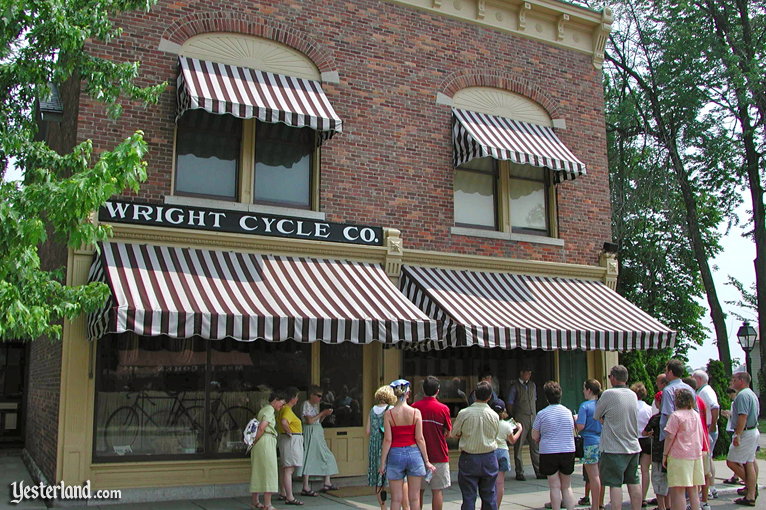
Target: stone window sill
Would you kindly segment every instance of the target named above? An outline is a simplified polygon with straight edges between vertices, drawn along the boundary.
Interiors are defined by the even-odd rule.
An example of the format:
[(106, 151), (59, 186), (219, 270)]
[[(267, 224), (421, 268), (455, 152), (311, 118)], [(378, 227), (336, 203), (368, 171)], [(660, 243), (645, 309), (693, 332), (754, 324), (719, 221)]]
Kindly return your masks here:
[(554, 238), (543, 236), (494, 231), (490, 230), (476, 229), (461, 227), (452, 227), (450, 232), (454, 235), (458, 235), (494, 239), (549, 245), (563, 247), (565, 243), (563, 239)]

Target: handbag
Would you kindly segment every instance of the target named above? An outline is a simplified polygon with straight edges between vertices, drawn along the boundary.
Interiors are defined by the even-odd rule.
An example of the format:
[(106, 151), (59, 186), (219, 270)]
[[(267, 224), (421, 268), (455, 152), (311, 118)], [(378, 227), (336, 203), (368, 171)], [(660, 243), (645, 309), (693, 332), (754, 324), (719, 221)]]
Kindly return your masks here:
[(376, 492), (379, 496), (380, 497), (380, 501), (385, 502), (387, 499), (387, 493), (385, 489), (386, 482), (385, 477), (386, 479), (385, 474), (380, 477), (381, 483), (381, 484), (376, 486)]
[(575, 450), (575, 457), (578, 458), (583, 458), (584, 456), (584, 439), (582, 436), (576, 435), (578, 436), (574, 436)]

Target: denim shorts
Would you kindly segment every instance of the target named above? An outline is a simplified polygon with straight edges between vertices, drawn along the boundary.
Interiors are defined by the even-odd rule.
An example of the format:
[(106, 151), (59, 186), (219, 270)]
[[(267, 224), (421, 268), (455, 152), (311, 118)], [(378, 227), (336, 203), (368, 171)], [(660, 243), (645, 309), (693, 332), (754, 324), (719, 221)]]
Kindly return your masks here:
[(508, 472), (510, 469), (510, 457), (508, 449), (499, 449), (499, 448), (495, 450), (495, 454), (497, 458), (498, 464), (498, 470), (501, 472)]
[(426, 470), (420, 450), (416, 445), (402, 447), (392, 447), (389, 452), (386, 469), (386, 476), (388, 480), (400, 480), (407, 476), (417, 476), (422, 477), (426, 475)]

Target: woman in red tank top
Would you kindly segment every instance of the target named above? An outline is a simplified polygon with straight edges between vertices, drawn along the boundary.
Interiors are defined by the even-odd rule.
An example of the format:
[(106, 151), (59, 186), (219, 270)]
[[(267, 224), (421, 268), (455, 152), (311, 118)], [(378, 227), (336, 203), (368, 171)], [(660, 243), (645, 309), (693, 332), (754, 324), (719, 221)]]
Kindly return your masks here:
[(410, 391), (410, 385), (408, 381), (401, 379), (390, 384), (397, 399), (396, 405), (384, 415), (384, 435), (380, 468), (380, 472), (385, 474), (389, 481), (391, 496), (391, 510), (400, 510), (404, 496), (404, 478), (408, 481), (407, 498), (410, 504), (410, 510), (420, 510), (420, 491), (423, 478), (429, 472), (433, 472), (436, 468), (429, 462), (422, 430), (422, 420), (420, 411), (410, 406), (406, 401)]

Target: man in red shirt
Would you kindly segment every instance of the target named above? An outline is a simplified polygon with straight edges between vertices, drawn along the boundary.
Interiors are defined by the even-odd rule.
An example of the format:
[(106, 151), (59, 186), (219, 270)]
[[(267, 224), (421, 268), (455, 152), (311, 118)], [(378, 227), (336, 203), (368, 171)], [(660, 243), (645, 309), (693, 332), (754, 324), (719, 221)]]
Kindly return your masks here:
[[(435, 377), (429, 375), (423, 382), (422, 387), (424, 398), (416, 402), (411, 406), (421, 411), (423, 432), (429, 461), (437, 468), (429, 482), (432, 494), (432, 510), (442, 510), (443, 502), (442, 490), (451, 486), (448, 449), (446, 439), (452, 427), (449, 408), (436, 399), (440, 388), (439, 380)], [(420, 493), (421, 508), (423, 508), (423, 500), (424, 488)]]

